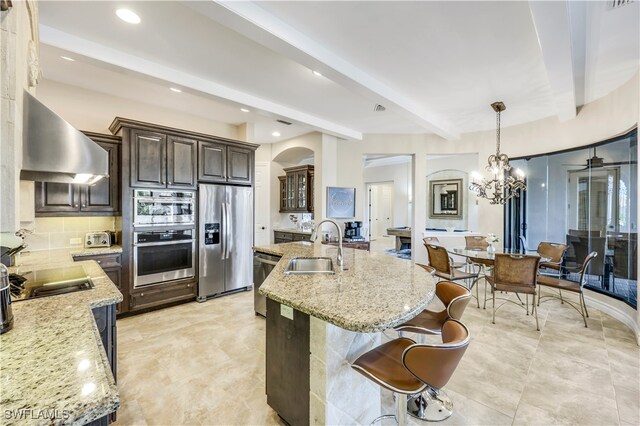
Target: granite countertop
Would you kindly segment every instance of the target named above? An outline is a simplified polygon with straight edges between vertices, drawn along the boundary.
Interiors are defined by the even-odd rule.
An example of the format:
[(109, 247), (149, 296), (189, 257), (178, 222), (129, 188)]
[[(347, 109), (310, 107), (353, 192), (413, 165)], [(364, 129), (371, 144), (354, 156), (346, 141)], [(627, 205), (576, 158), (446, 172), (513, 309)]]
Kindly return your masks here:
[[(120, 403), (118, 391), (110, 367), (91, 309), (121, 302), (123, 296), (95, 261), (72, 262), (69, 250), (51, 250), (56, 253), (35, 252), (37, 256), (23, 256), (31, 261), (9, 268), (10, 272), (21, 273), (30, 270), (82, 265), (95, 285), (93, 289), (38, 299), (13, 302), (14, 328), (0, 337), (0, 413), (3, 425), (34, 424), (84, 424), (104, 416), (116, 410)], [(41, 260), (46, 257), (51, 261), (47, 264)]]
[(77, 247), (46, 250), (30, 251), (26, 250), (18, 254), (16, 264), (24, 266), (28, 265), (49, 264), (64, 262), (72, 262), (74, 258), (97, 255), (104, 255), (122, 253), (122, 247), (118, 245), (114, 245), (110, 247), (92, 248)]
[[(343, 248), (344, 271), (338, 271), (336, 259), (337, 247), (329, 245), (316, 244), (305, 242), (288, 243), (254, 247), (255, 251), (283, 257), (260, 287), (260, 292), (271, 299), (345, 329), (358, 332), (376, 332), (391, 328), (412, 318), (428, 306), (434, 296), (435, 288), (435, 279), (423, 269), (409, 261), (400, 259), (384, 254), (372, 253), (362, 250)], [(295, 257), (327, 256), (333, 258), (336, 275), (283, 275), (290, 258)]]
[(278, 232), (292, 233), (296, 234), (311, 235), (313, 231), (309, 230), (305, 231), (306, 230), (302, 230), (295, 228), (273, 228), (273, 231)]

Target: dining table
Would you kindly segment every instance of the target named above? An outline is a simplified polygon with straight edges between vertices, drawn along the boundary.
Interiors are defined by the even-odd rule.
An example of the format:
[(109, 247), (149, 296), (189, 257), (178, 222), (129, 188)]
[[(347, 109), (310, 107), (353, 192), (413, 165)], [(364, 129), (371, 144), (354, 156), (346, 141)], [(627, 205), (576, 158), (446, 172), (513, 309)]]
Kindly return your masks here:
[[(519, 249), (495, 249), (495, 251), (490, 252), (486, 250), (462, 248), (448, 248), (447, 250), (450, 254), (463, 257), (469, 259), (478, 259), (482, 261), (486, 264), (494, 264), (496, 254), (513, 254), (522, 255)], [(547, 262), (551, 260), (551, 258), (545, 257), (541, 257), (541, 262)], [(527, 255), (540, 256), (537, 252), (528, 252)]]

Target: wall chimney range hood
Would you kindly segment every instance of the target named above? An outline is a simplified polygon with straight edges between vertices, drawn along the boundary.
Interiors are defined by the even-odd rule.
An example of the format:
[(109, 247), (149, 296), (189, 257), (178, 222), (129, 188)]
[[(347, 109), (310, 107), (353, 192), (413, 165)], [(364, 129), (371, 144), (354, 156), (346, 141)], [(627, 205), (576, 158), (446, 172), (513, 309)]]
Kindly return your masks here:
[(24, 94), (23, 121), (23, 161), (20, 179), (25, 180), (49, 182), (72, 183), (92, 185), (102, 178), (108, 176), (108, 155), (105, 150), (48, 108), (25, 90)]

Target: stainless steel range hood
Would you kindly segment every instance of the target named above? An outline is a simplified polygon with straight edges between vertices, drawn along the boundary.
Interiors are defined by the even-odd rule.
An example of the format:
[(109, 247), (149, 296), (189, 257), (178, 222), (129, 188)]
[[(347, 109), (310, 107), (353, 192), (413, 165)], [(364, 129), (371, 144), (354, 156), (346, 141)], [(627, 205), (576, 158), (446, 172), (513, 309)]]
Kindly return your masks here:
[(23, 163), (20, 178), (25, 180), (68, 183), (93, 184), (102, 178), (108, 175), (108, 155), (105, 150), (52, 111), (25, 90), (24, 94), (23, 145)]

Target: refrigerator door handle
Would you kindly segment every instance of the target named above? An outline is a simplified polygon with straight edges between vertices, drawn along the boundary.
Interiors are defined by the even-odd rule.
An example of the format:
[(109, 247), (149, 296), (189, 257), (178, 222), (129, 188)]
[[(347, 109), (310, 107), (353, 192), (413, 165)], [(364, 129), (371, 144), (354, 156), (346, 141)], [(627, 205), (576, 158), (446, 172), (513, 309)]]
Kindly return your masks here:
[(222, 248), (221, 259), (224, 260), (226, 255), (227, 244), (226, 231), (227, 224), (226, 209), (226, 204), (222, 203), (221, 207), (222, 213), (222, 225), (221, 223), (222, 229)]
[(230, 227), (229, 208), (228, 203), (223, 203), (224, 215), (224, 239), (225, 241), (223, 255), (223, 259), (229, 259), (229, 245)]
[(224, 259), (229, 259), (230, 250), (229, 247), (229, 240), (231, 239), (232, 231), (232, 220), (231, 220), (229, 212), (230, 212), (230, 207), (231, 207), (229, 203), (225, 203), (227, 208), (227, 228), (226, 226), (227, 233), (226, 254), (226, 258)]

